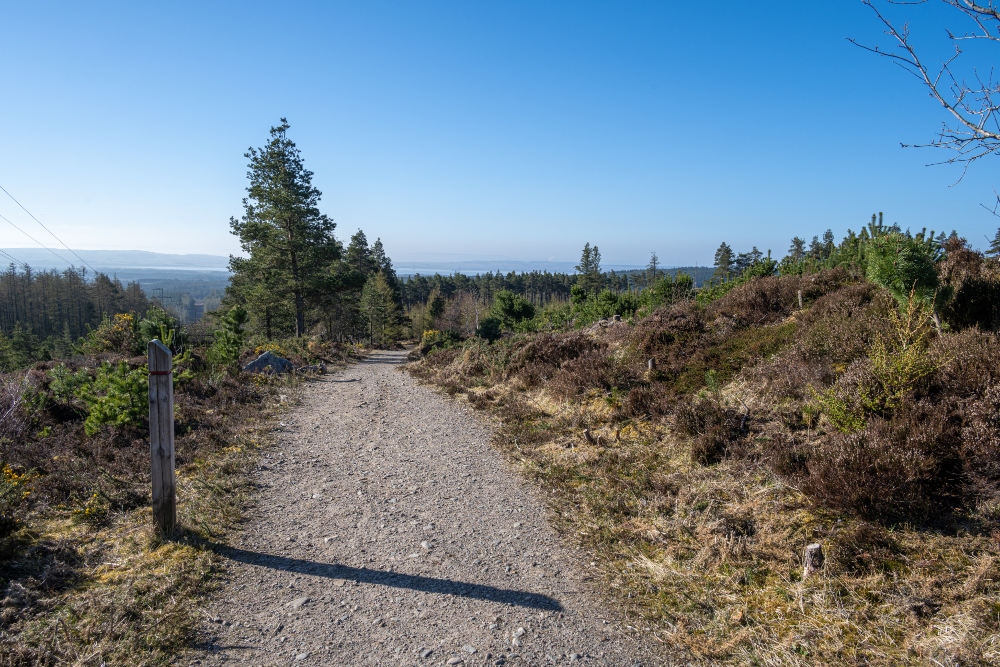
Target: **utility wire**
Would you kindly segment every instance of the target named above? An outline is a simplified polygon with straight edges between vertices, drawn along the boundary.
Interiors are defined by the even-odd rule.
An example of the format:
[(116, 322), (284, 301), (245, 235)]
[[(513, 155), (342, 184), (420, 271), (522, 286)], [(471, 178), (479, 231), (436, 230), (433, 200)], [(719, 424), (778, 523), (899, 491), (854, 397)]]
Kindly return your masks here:
[(19, 264), (23, 267), (28, 268), (27, 264), (17, 259), (5, 251), (0, 248), (0, 254), (9, 259), (15, 264)]
[(62, 257), (52, 249), (46, 246), (1, 214), (0, 217), (12, 226), (42, 247), (50, 252), (62, 261), (68, 264), (72, 267), (73, 263), (67, 260)]
[(34, 220), (54, 238), (67, 250), (75, 256), (85, 265), (93, 271), (96, 275), (98, 272), (81, 257), (50, 230), (17, 200), (0, 184), (0, 189)]

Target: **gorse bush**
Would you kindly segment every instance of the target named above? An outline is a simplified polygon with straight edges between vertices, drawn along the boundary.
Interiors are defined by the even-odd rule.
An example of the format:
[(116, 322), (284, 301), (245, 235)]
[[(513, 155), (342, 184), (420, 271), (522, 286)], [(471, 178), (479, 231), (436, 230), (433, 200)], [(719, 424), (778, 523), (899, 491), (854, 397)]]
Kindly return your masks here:
[(36, 476), (33, 471), (18, 473), (10, 465), (0, 462), (0, 539), (5, 538), (19, 526), (21, 522), (26, 500), (30, 494), (30, 483)]
[(95, 329), (91, 331), (85, 339), (82, 347), (85, 352), (96, 354), (107, 352), (129, 356), (139, 353), (143, 345), (137, 319), (133, 313), (119, 313), (110, 318), (105, 315), (101, 324)]
[(110, 318), (105, 315), (100, 325), (89, 332), (82, 342), (81, 351), (91, 354), (111, 353), (123, 356), (133, 356), (145, 353), (148, 342), (157, 338), (175, 353), (183, 347), (183, 334), (178, 334), (179, 327), (176, 319), (160, 307), (152, 306), (142, 318), (133, 313), (119, 313)]

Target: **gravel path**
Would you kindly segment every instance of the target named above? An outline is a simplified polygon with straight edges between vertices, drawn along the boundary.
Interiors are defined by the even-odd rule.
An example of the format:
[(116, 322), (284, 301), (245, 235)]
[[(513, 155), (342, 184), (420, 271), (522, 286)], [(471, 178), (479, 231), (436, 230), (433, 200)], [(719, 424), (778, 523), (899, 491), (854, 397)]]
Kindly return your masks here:
[(664, 664), (649, 645), (603, 605), (580, 552), (565, 547), (547, 522), (544, 501), (489, 445), (489, 430), (467, 407), (446, 398), (398, 370), (406, 353), (387, 351), (305, 387), (301, 405), (283, 422), (277, 445), (259, 465), (260, 503), (243, 532), (219, 552), (232, 562), (218, 596), (207, 608), (201, 649), (184, 657), (183, 665), (542, 665), (567, 663), (622, 666)]

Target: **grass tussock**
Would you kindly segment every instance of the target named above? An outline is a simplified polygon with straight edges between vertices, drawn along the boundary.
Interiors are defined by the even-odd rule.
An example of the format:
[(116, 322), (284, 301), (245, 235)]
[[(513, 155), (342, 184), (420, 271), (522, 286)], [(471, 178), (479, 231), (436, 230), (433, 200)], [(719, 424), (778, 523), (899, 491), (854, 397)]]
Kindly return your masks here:
[[(35, 665), (166, 665), (191, 641), (198, 619), (198, 600), (211, 590), (218, 561), (210, 547), (238, 524), (255, 488), (249, 475), (262, 448), (267, 446), (272, 418), (293, 400), (299, 380), (249, 375), (236, 376), (201, 366), (195, 355), (191, 374), (179, 374), (175, 392), (178, 531), (169, 541), (153, 528), (149, 497), (149, 453), (144, 423), (128, 427), (105, 426), (91, 437), (84, 432), (83, 414), (72, 398), (59, 393), (58, 377), (53, 389), (53, 363), (40, 364), (21, 378), (10, 377), (5, 395), (2, 454), (9, 468), (31, 475), (9, 529), (0, 536), (0, 665), (7, 667)], [(74, 373), (98, 362), (94, 360), (73, 366)], [(324, 354), (326, 361), (336, 362), (335, 351)], [(125, 362), (138, 368), (142, 358)]]
[[(653, 637), (706, 664), (813, 665), (988, 665), (1000, 662), (1000, 442), (998, 438), (1000, 343), (996, 335), (970, 326), (939, 333), (919, 306), (901, 307), (873, 286), (838, 269), (816, 275), (754, 279), (704, 307), (688, 301), (664, 308), (633, 325), (581, 332), (519, 336), (436, 351), (409, 366), (413, 374), (494, 413), (501, 423), (495, 441), (551, 492), (560, 525), (594, 553), (610, 587)], [(803, 549), (818, 541), (827, 555), (821, 571), (803, 580)]]

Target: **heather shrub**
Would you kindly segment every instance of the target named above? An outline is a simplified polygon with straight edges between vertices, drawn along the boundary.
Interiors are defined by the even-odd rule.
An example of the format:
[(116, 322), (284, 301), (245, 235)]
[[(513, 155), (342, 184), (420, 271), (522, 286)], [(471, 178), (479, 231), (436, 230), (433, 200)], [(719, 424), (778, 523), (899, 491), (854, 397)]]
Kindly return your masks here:
[(509, 368), (510, 374), (518, 374), (523, 367), (532, 364), (557, 368), (565, 362), (573, 360), (588, 352), (600, 348), (599, 344), (591, 338), (583, 334), (577, 333), (568, 334), (539, 334), (529, 339), (518, 341), (512, 353)]
[(826, 506), (854, 513), (866, 518), (883, 521), (933, 519), (952, 508), (958, 499), (957, 491), (961, 480), (961, 463), (958, 455), (960, 440), (958, 425), (944, 415), (933, 405), (925, 402), (914, 406), (891, 421), (876, 417), (869, 420), (865, 429), (849, 433), (836, 433), (826, 436), (812, 452), (807, 464), (808, 476), (802, 483), (802, 488)]
[(698, 304), (707, 305), (722, 298), (735, 289), (756, 279), (775, 275), (779, 264), (769, 256), (765, 259), (756, 262), (747, 268), (735, 279), (705, 288), (699, 291), (695, 297)]
[(824, 362), (843, 367), (866, 354), (878, 334), (886, 329), (888, 311), (885, 300), (878, 298), (879, 291), (869, 283), (853, 283), (817, 298), (811, 307), (798, 317), (802, 324), (798, 345), (803, 355), (813, 363)]
[(968, 404), (962, 412), (961, 447), (960, 451), (966, 483), (964, 493), (970, 505), (980, 499), (997, 498), (1000, 494), (1000, 387), (995, 385), (988, 388), (982, 397)]
[(666, 400), (663, 392), (654, 387), (644, 386), (638, 386), (629, 390), (621, 406), (621, 413), (625, 418), (657, 417), (662, 416), (670, 412), (671, 404)]
[(708, 306), (709, 317), (728, 317), (739, 327), (762, 326), (779, 321), (792, 313), (797, 307), (797, 293), (801, 282), (798, 277), (768, 276), (750, 281), (731, 290), (723, 297)]
[(654, 359), (659, 371), (666, 380), (679, 374), (685, 367), (694, 351), (700, 348), (703, 338), (709, 333), (703, 310), (691, 301), (684, 301), (661, 309), (641, 321), (631, 330), (630, 344), (641, 356)]
[(709, 465), (720, 461), (742, 437), (745, 424), (741, 415), (735, 410), (722, 404), (716, 397), (686, 401), (679, 406), (675, 414), (675, 428), (690, 439), (691, 455), (693, 460), (703, 465)]
[(627, 389), (638, 379), (635, 373), (623, 360), (619, 359), (603, 350), (591, 350), (574, 359), (565, 362), (554, 375), (549, 385), (550, 390), (553, 394), (562, 398), (569, 398), (586, 392), (591, 389), (606, 391), (614, 388)]
[(986, 259), (980, 252), (970, 249), (964, 239), (954, 238), (945, 243), (946, 257), (936, 266), (941, 286), (952, 295), (942, 309), (942, 314), (946, 322), (956, 329), (975, 327), (986, 330), (996, 330), (1000, 325), (1000, 263), (995, 259)]

